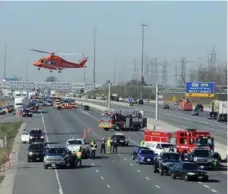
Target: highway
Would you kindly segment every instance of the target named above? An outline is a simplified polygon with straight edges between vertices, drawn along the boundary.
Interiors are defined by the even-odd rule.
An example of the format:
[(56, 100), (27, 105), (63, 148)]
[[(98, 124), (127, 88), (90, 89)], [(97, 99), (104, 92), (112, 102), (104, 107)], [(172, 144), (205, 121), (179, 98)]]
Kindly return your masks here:
[[(160, 120), (178, 128), (182, 129), (189, 128), (193, 128), (205, 131), (210, 131), (214, 135), (217, 142), (222, 144), (227, 145), (227, 124), (226, 122), (222, 122), (218, 123), (217, 121), (213, 120), (209, 120), (207, 116), (208, 114), (207, 112), (203, 112), (199, 117), (197, 116), (191, 116), (191, 112), (183, 111), (179, 111), (177, 110), (177, 106), (173, 105), (172, 104), (170, 110), (164, 109), (163, 110), (163, 105), (159, 105), (159, 118)], [(142, 110), (145, 112), (147, 117), (150, 117), (155, 118), (155, 104), (146, 104), (142, 105), (134, 105), (132, 108), (134, 108)], [(105, 101), (101, 101), (99, 102), (91, 100), (91, 103), (97, 104), (103, 106), (105, 106), (106, 102)], [(117, 105), (113, 103), (111, 107), (115, 109), (115, 108), (119, 109), (120, 108), (131, 108), (125, 106)]]
[[(186, 182), (182, 180), (172, 180), (171, 177), (164, 177), (153, 173), (153, 167), (148, 165), (139, 165), (134, 161), (131, 160), (132, 147), (134, 144), (138, 144), (142, 138), (142, 133), (127, 132), (126, 134), (130, 140), (131, 146), (127, 147), (120, 147), (117, 154), (111, 154), (104, 156), (99, 155), (99, 146), (97, 152), (98, 158), (94, 160), (83, 160), (84, 167), (80, 169), (69, 169), (53, 170), (55, 169), (44, 170), (42, 163), (27, 163), (26, 151), (27, 145), (21, 145), (19, 154), (18, 169), (15, 179), (14, 194), (23, 194), (27, 193), (38, 194), (42, 193), (55, 194), (81, 194), (85, 193), (90, 194), (98, 193), (113, 194), (119, 193), (122, 194), (135, 194), (142, 193), (146, 194), (183, 193), (187, 194), (198, 193), (205, 194), (212, 193), (225, 194), (227, 189), (226, 180), (226, 172), (209, 172), (210, 177), (210, 181), (205, 183), (195, 182)], [(88, 132), (86, 139), (96, 139), (110, 136), (115, 132), (111, 131), (106, 132), (97, 127), (101, 112), (93, 110), (86, 112), (82, 110), (70, 111), (72, 110), (63, 110), (59, 111), (51, 108), (43, 108), (49, 113), (35, 114), (33, 118), (25, 118), (26, 126), (28, 130), (32, 128), (42, 128), (46, 131), (49, 142), (56, 141), (63, 145), (69, 137), (73, 137), (80, 138), (84, 130), (91, 128), (91, 132)]]

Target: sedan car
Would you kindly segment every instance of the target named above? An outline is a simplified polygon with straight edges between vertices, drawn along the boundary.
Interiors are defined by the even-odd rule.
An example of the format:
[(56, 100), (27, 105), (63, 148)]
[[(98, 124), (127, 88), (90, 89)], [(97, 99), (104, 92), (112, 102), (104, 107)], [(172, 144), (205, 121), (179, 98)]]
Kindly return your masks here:
[(67, 148), (63, 147), (55, 147), (57, 148), (52, 148), (48, 149), (44, 157), (44, 161), (43, 166), (44, 164), (44, 169), (47, 169), (48, 167), (61, 168), (74, 167), (76, 162), (76, 156), (71, 153)]
[(169, 105), (168, 104), (164, 104), (164, 109), (170, 109)]
[(22, 113), (22, 117), (32, 117), (33, 115), (30, 109), (23, 109)]
[(90, 107), (87, 105), (83, 105), (83, 110), (90, 110)]
[(157, 155), (155, 154), (153, 150), (144, 149), (140, 149), (140, 150), (137, 155), (136, 160), (137, 163), (142, 164), (154, 164), (154, 159)]
[(144, 149), (142, 150), (150, 150), (150, 148), (146, 147), (142, 147), (138, 146), (140, 147), (135, 147), (132, 154), (132, 160), (135, 160), (137, 156), (140, 151), (140, 150)]
[(192, 116), (199, 116), (199, 110), (198, 109), (194, 109), (193, 111), (192, 109)]
[(186, 181), (194, 180), (199, 181), (208, 181), (209, 177), (207, 174), (207, 172), (202, 170), (197, 163), (189, 162), (181, 162), (176, 164), (170, 168), (172, 178), (174, 179), (179, 178), (184, 179)]

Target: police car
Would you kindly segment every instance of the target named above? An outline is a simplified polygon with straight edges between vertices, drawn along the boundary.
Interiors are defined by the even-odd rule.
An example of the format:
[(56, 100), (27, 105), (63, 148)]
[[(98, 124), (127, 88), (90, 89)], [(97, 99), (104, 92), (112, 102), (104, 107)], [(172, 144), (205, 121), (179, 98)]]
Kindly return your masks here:
[(129, 141), (126, 136), (122, 133), (115, 133), (111, 138), (112, 142), (113, 141), (116, 139), (117, 140), (117, 144), (120, 146), (128, 146), (129, 142)]

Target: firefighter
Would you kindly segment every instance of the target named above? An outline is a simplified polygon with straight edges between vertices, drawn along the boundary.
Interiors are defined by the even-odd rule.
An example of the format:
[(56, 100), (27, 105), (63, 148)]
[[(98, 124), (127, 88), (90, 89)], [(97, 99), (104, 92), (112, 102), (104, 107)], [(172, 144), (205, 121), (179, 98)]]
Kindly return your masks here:
[(106, 143), (107, 143), (107, 153), (111, 154), (109, 153), (111, 153), (111, 148), (112, 144), (111, 146), (112, 141), (111, 143), (111, 138), (109, 137)]
[(78, 162), (80, 167), (82, 166), (82, 148), (81, 146), (78, 152), (76, 152), (76, 166), (78, 166)]
[(117, 153), (118, 143), (117, 142), (117, 138), (114, 138), (112, 144), (112, 146), (113, 150), (112, 148), (113, 152), (113, 153)]
[(101, 148), (100, 152), (101, 154), (104, 153), (105, 155), (106, 151), (105, 143), (106, 143), (105, 137), (101, 139)]
[(93, 139), (90, 145), (91, 149), (91, 158), (94, 159), (95, 159), (95, 156), (97, 145)]
[(145, 142), (143, 141), (140, 142), (140, 147), (143, 147), (145, 144)]

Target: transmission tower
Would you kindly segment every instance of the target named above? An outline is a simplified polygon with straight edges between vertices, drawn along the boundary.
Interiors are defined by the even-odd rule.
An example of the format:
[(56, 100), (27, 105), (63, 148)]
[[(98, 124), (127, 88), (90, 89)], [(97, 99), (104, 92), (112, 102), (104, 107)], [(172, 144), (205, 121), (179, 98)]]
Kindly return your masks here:
[(163, 85), (167, 84), (167, 61), (164, 61), (162, 65), (162, 83)]
[(158, 81), (158, 60), (156, 57), (154, 60), (154, 72), (155, 82), (153, 83), (157, 83)]
[(147, 84), (149, 80), (149, 59), (147, 54), (145, 57), (145, 63), (144, 76), (144, 80)]

